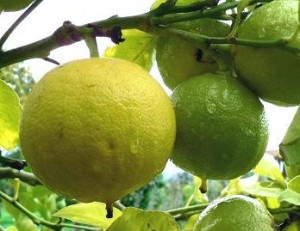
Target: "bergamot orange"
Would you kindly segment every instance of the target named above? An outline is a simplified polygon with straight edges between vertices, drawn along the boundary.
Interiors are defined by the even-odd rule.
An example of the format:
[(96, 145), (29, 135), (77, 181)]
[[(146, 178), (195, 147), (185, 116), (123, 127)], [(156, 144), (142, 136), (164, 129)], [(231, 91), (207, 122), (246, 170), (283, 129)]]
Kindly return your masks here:
[(237, 177), (246, 173), (254, 167), (262, 157), (265, 151), (268, 138), (268, 127), (263, 106), (256, 96), (235, 78), (224, 73), (213, 74), (207, 73), (189, 79), (178, 85), (175, 89), (171, 97), (175, 109), (177, 128), (176, 140), (173, 152), (171, 158), (176, 165), (187, 171), (204, 179), (229, 179)]
[[(218, 65), (209, 48), (202, 44), (197, 44), (175, 35), (161, 36), (158, 38), (156, 52), (156, 58), (159, 70), (164, 82), (170, 89), (174, 89), (178, 84), (195, 75), (207, 72), (213, 72), (219, 69)], [(215, 37), (224, 37), (228, 35), (230, 31), (229, 25), (214, 19), (205, 18), (186, 22), (177, 23), (172, 26), (180, 29), (199, 34)]]
[(272, 231), (277, 230), (272, 216), (266, 208), (266, 207), (255, 199), (246, 196), (240, 195), (236, 195), (232, 196), (229, 196), (222, 198), (217, 199), (208, 205), (208, 207), (200, 214), (199, 219), (195, 225), (193, 231)]
[(163, 169), (172, 150), (175, 137), (175, 115), (170, 99), (159, 84), (145, 71), (137, 65), (121, 59), (99, 58), (76, 60), (58, 67), (46, 74), (35, 86), (25, 103), (20, 126), (20, 141), (24, 156), (32, 170), (41, 181), (52, 190), (60, 194), (83, 202), (100, 201), (107, 203), (108, 207), (119, 198), (148, 182)]
[[(300, 68), (300, 56), (296, 53), (291, 52), (279, 47), (274, 48), (242, 46), (234, 46), (232, 50), (233, 60), (237, 74), (258, 96), (267, 101), (275, 104), (287, 106), (300, 104), (300, 90), (299, 92), (300, 80), (299, 76)], [(285, 1), (273, 1), (262, 6), (254, 11), (241, 25), (238, 30), (238, 37), (242, 39), (257, 40), (273, 40), (290, 38), (289, 45), (299, 47), (300, 41), (300, 36), (293, 36), (299, 28), (298, 13), (298, 0), (287, 0)]]

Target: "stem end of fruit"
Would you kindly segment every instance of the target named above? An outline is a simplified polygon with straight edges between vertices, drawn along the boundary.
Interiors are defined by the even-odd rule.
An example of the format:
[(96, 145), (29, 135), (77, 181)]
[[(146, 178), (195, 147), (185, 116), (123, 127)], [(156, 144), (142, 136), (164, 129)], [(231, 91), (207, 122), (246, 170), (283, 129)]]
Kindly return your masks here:
[(202, 178), (202, 181), (199, 188), (200, 192), (204, 194), (205, 193), (207, 192), (207, 180)]
[(113, 204), (111, 203), (106, 203), (106, 212), (107, 210), (106, 218), (113, 218)]

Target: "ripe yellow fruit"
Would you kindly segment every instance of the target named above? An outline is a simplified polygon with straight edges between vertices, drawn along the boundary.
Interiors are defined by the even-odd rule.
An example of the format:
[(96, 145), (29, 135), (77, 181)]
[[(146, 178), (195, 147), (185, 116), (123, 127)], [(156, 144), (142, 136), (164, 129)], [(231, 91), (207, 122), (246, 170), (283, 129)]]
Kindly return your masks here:
[[(280, 48), (258, 48), (243, 46), (234, 46), (232, 50), (233, 59), (236, 71), (239, 77), (259, 96), (263, 99), (274, 104), (287, 106), (300, 104), (300, 90), (299, 92), (300, 80), (299, 76), (300, 70), (300, 56), (296, 53), (291, 52)], [(238, 30), (238, 37), (243, 39), (258, 40), (273, 40), (292, 37), (298, 29), (298, 0), (285, 0), (283, 1), (273, 1), (255, 10), (241, 25)], [(300, 41), (299, 35), (290, 40), (290, 45), (299, 47)]]
[(36, 176), (47, 186), (52, 190), (67, 197), (71, 197), (83, 202), (100, 201), (105, 202), (108, 206), (121, 197), (148, 182), (163, 169), (172, 150), (175, 137), (175, 117), (173, 108), (169, 98), (162, 88), (147, 72), (137, 65), (121, 59), (98, 58), (73, 61), (54, 69), (45, 75), (37, 84), (27, 99), (21, 119), (20, 132), (20, 141), (24, 156)]
[(17, 11), (27, 7), (33, 0), (0, 0), (0, 12), (1, 10), (6, 11)]
[(217, 199), (210, 204), (209, 204), (207, 208), (200, 214), (199, 219), (195, 225), (193, 231), (250, 231), (272, 231), (277, 230), (272, 216), (268, 211), (261, 203), (256, 200), (249, 197), (244, 196), (240, 195), (235, 195)]
[(177, 128), (176, 140), (173, 152), (171, 158), (176, 165), (187, 171), (204, 179), (229, 179), (237, 177), (246, 173), (254, 167), (259, 161), (264, 153), (268, 139), (268, 129), (263, 106), (256, 96), (253, 94), (235, 78), (222, 73), (216, 74), (208, 73), (191, 78), (180, 84), (175, 89), (171, 97), (175, 109)]
[[(171, 36), (162, 36), (158, 38), (156, 52), (156, 58), (159, 70), (164, 82), (170, 89), (174, 89), (178, 84), (195, 75), (207, 72), (213, 72), (219, 69), (217, 62), (205, 45), (197, 44), (174, 35), (175, 36)], [(173, 26), (180, 29), (199, 34), (215, 37), (224, 37), (228, 35), (230, 31), (230, 29), (228, 25), (222, 22), (212, 19), (207, 18), (205, 19), (195, 20), (182, 23), (177, 23)]]

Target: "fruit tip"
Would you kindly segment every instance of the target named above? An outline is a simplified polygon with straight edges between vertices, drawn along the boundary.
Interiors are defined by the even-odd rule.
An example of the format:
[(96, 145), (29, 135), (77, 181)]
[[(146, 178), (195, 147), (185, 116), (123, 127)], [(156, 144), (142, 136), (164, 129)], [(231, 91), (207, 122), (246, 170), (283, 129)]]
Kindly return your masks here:
[(207, 180), (206, 179), (202, 179), (202, 181), (199, 188), (199, 191), (203, 194), (207, 192)]
[(106, 218), (113, 218), (113, 207), (112, 203), (106, 203), (106, 212), (107, 210)]

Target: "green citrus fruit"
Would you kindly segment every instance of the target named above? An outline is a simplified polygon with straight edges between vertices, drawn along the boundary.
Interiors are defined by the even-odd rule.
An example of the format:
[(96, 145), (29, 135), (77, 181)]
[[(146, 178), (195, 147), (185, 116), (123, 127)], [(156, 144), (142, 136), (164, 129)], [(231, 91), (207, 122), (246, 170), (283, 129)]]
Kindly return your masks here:
[(170, 99), (158, 83), (145, 71), (137, 65), (124, 60), (107, 58), (103, 59), (94, 58), (74, 61), (56, 68), (45, 75), (37, 84), (27, 99), (23, 111), (20, 128), (20, 140), (23, 153), (25, 158), (35, 174), (44, 184), (57, 193), (85, 202), (96, 201), (101, 201), (109, 204), (151, 180), (154, 176), (162, 171), (172, 150), (175, 137), (175, 115)]
[(276, 230), (275, 224), (271, 215), (265, 207), (261, 203), (256, 200), (252, 198), (240, 195), (235, 195), (217, 199), (208, 205), (208, 207), (200, 214), (199, 219), (195, 225), (193, 231), (272, 231)]
[[(235, 46), (232, 51), (235, 68), (238, 76), (259, 96), (265, 100), (275, 104), (288, 106), (291, 105), (298, 105), (300, 101), (300, 90), (299, 92), (300, 80), (299, 76), (300, 70), (300, 55), (290, 52), (281, 48), (257, 48), (246, 46)], [(273, 40), (292, 37), (298, 28), (298, 1), (290, 0), (273, 1), (255, 10), (241, 25), (238, 30), (238, 37), (242, 39), (259, 40)], [(299, 47), (300, 41), (300, 37), (296, 35), (296, 38), (290, 41), (290, 45)]]
[[(174, 89), (178, 84), (195, 75), (207, 72), (213, 72), (218, 70), (218, 64), (211, 54), (207, 47), (203, 45), (194, 43), (174, 35), (175, 36), (162, 36), (158, 38), (156, 52), (156, 58), (159, 70), (164, 82), (170, 89)], [(207, 18), (207, 19), (194, 20), (192, 21), (174, 24), (174, 27), (191, 32), (214, 37), (226, 37), (230, 31), (229, 25), (216, 20)]]
[(0, 0), (0, 12), (1, 10), (6, 11), (17, 11), (25, 8), (34, 0)]
[(204, 179), (229, 179), (237, 177), (246, 173), (256, 165), (264, 153), (268, 138), (268, 128), (265, 117), (263, 106), (255, 95), (251, 92), (235, 78), (222, 73), (216, 74), (208, 73), (191, 78), (180, 84), (175, 89), (171, 98), (173, 102), (176, 116), (177, 130), (175, 146), (171, 158), (175, 164), (187, 171)]

